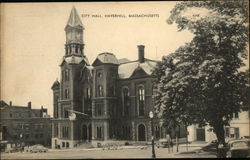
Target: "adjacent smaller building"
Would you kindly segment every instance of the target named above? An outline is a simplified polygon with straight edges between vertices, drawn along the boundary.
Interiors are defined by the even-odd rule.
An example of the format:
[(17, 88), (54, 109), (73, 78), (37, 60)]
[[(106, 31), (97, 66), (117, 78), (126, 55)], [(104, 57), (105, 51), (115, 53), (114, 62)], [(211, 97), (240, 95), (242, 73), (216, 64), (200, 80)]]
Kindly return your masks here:
[(45, 146), (50, 146), (51, 140), (51, 118), (47, 113), (47, 109), (42, 107), (39, 109), (32, 109), (30, 101), (27, 106), (20, 106), (12, 105), (11, 101), (9, 105), (2, 101), (0, 106), (1, 114), (0, 131), (1, 149), (8, 146), (12, 147), (16, 146), (25, 145), (41, 144)]
[[(233, 113), (233, 118), (230, 122), (230, 126), (225, 126), (225, 138), (228, 139), (248, 138), (249, 138), (250, 131), (249, 128), (249, 118), (250, 116), (249, 111), (243, 111), (245, 112), (241, 112)], [(199, 127), (200, 126), (193, 124), (195, 125), (188, 126), (187, 130), (188, 130), (189, 135), (188, 136), (188, 141), (204, 141), (209, 142), (217, 139), (216, 135), (213, 133), (212, 128), (211, 126)]]

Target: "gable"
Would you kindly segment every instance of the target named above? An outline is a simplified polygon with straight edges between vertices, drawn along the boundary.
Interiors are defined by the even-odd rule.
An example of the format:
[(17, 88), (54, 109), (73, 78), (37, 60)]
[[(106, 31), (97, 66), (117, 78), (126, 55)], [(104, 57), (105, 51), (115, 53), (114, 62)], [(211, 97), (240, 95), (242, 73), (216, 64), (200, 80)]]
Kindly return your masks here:
[(140, 67), (137, 67), (132, 74), (130, 78), (141, 78), (149, 75)]
[(98, 58), (93, 62), (92, 66), (97, 66), (103, 64)]

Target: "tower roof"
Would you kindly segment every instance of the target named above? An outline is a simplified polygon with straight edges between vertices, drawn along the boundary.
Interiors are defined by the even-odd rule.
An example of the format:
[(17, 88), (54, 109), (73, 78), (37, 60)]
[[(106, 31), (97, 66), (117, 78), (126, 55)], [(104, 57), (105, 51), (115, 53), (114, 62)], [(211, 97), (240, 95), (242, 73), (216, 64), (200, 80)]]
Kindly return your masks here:
[(80, 18), (75, 7), (73, 6), (68, 20), (67, 24), (65, 28), (69, 27), (67, 26), (73, 27), (77, 27), (84, 28)]

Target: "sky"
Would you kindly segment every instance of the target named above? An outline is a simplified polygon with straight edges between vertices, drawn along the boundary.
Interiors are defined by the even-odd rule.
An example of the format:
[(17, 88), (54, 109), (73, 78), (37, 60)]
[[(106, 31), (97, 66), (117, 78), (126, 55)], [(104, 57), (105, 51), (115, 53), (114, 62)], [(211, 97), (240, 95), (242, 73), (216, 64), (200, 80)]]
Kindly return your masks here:
[[(11, 100), (13, 105), (27, 106), (28, 101), (32, 101), (32, 108), (39, 108), (42, 106), (48, 108), (48, 112), (52, 117), (53, 109), (53, 96), (51, 86), (56, 79), (60, 80), (60, 69), (59, 65), (65, 53), (64, 46), (66, 40), (64, 28), (68, 19), (73, 5), (75, 6), (81, 19), (85, 29), (83, 34), (85, 46), (84, 51), (91, 65), (99, 53), (106, 52), (114, 53), (118, 59), (123, 58), (127, 58), (135, 61), (138, 57), (138, 52), (137, 45), (145, 45), (145, 57), (150, 59), (161, 60), (162, 56), (170, 54), (183, 45), (191, 40), (193, 36), (190, 32), (186, 31), (178, 32), (176, 24), (168, 25), (166, 21), (170, 14), (171, 9), (173, 8), (176, 2), (170, 1), (168, 2), (112, 2), (106, 3), (102, 2), (54, 3), (13, 3), (1, 4), (1, 34), (2, 38), (1, 45), (1, 99), (7, 103)], [(158, 16), (150, 18), (141, 17), (129, 18), (128, 14), (153, 14)], [(126, 18), (108, 18), (104, 15), (121, 14), (126, 16)], [(92, 15), (100, 15), (103, 17), (92, 17)]]

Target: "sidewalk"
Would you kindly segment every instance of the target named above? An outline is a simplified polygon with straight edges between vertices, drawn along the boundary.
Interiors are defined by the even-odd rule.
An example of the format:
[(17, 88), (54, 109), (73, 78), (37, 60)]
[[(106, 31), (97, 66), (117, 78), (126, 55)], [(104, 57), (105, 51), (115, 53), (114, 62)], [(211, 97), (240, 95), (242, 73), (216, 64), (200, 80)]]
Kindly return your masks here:
[[(203, 147), (207, 145), (208, 143), (209, 142), (201, 141), (195, 141), (190, 143), (189, 142), (188, 147)], [(188, 145), (184, 143), (185, 144), (179, 144), (179, 146), (184, 147), (185, 147)]]

